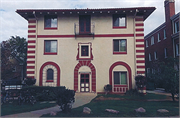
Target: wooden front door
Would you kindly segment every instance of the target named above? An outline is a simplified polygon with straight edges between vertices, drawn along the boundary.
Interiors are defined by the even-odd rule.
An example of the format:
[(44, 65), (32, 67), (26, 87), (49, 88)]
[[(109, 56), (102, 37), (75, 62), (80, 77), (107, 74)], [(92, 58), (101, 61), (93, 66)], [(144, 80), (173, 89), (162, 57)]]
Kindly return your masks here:
[(89, 87), (90, 89), (89, 84), (90, 86), (89, 81), (89, 74), (81, 74), (80, 83), (80, 91), (83, 92), (89, 92), (89, 90), (90, 92)]

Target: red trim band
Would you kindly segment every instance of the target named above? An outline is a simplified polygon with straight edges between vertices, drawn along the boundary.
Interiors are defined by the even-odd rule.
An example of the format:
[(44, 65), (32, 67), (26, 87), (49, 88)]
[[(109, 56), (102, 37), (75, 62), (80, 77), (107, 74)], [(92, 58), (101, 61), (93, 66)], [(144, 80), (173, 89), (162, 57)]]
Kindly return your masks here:
[(44, 28), (44, 30), (57, 30), (57, 27), (53, 28)]
[(31, 53), (31, 54), (36, 52), (34, 51), (27, 51), (27, 53)]
[(136, 46), (137, 48), (142, 47), (144, 47), (144, 44), (137, 44)]
[(32, 71), (28, 71), (25, 73), (30, 74), (34, 74), (36, 72)]
[(26, 47), (28, 48), (35, 48), (35, 45), (30, 45), (28, 46)]
[(136, 32), (140, 32), (145, 30), (143, 28), (141, 29), (136, 29)]
[(135, 62), (140, 63), (145, 63), (145, 60), (138, 60)]
[(142, 53), (146, 51), (143, 50), (136, 50), (136, 53)]
[(35, 64), (35, 61), (27, 61), (27, 64)]
[(144, 21), (144, 19), (142, 18), (135, 18), (135, 21)]
[(144, 24), (142, 23), (136, 23), (135, 26), (144, 26)]
[(146, 72), (144, 71), (137, 71), (137, 74), (144, 74)]
[(123, 27), (113, 27), (113, 29), (122, 29), (127, 27), (125, 26), (121, 26)]
[(144, 42), (144, 39), (136, 39), (136, 42)]
[(27, 58), (35, 58), (35, 56), (27, 56)]
[(36, 28), (36, 25), (28, 25), (28, 28)]
[(136, 58), (145, 58), (145, 55), (136, 55)]
[(36, 33), (36, 30), (28, 30), (28, 33)]
[(36, 35), (28, 35), (28, 38), (36, 38)]
[(25, 68), (30, 69), (35, 69), (35, 66), (28, 66)]
[(36, 20), (29, 20), (28, 23), (36, 23)]
[(52, 80), (46, 80), (46, 82), (55, 82)]
[(36, 43), (36, 40), (28, 40), (28, 43)]
[(144, 34), (136, 34), (136, 37), (140, 37), (145, 35)]
[(57, 51), (56, 53), (48, 52), (49, 53), (45, 52), (44, 51), (44, 55), (57, 55)]
[(127, 52), (113, 52), (113, 54), (127, 54)]
[(141, 68), (145, 69), (145, 66), (137, 66), (137, 68)]

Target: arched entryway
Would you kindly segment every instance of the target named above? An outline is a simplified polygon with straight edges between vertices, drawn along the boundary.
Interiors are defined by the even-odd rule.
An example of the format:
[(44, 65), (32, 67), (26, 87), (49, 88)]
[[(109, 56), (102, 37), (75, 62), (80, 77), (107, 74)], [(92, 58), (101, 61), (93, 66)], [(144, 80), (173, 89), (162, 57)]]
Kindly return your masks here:
[(39, 82), (39, 86), (60, 86), (60, 69), (58, 65), (56, 63), (52, 62), (47, 62), (43, 64), (40, 69)]
[[(77, 91), (82, 92), (83, 90), (84, 89), (86, 91), (91, 92), (96, 92), (96, 70), (94, 66), (91, 62), (92, 61), (87, 61), (88, 60), (84, 61), (79, 61), (79, 63), (75, 66), (74, 73), (74, 90)], [(79, 69), (83, 66), (85, 66), (89, 67), (91, 72), (90, 73), (88, 72), (79, 72)], [(89, 83), (90, 83), (89, 88), (90, 86), (89, 91), (88, 90), (88, 86), (83, 87), (84, 86), (80, 86), (80, 82), (83, 83), (84, 81), (84, 85), (86, 84), (85, 81), (87, 81), (88, 82), (88, 78), (90, 82)], [(83, 81), (78, 81), (81, 79)], [(81, 90), (82, 87), (82, 91)]]
[[(109, 70), (109, 84), (112, 85), (112, 92), (117, 93), (124, 93), (128, 90), (132, 88), (132, 75), (130, 66), (126, 63), (124, 62), (118, 61), (120, 62), (114, 62), (116, 63), (112, 64)], [(116, 69), (114, 68), (118, 67), (119, 65), (119, 70), (118, 68)]]

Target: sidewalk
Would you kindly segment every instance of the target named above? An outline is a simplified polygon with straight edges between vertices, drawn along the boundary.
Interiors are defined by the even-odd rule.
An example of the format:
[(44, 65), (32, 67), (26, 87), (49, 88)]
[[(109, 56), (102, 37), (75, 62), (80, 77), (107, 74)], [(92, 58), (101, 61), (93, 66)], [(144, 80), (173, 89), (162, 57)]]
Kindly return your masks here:
[[(53, 107), (45, 109), (39, 110), (28, 112), (16, 114), (9, 115), (3, 116), (1, 116), (1, 118), (14, 117), (12, 118), (25, 117), (39, 117), (44, 114), (47, 114), (52, 112), (56, 112), (60, 111), (59, 106), (54, 106), (56, 107)], [(75, 108), (83, 105), (89, 103), (92, 99), (96, 97), (98, 95), (95, 93), (76, 93), (75, 96), (75, 102), (72, 107), (73, 108)]]

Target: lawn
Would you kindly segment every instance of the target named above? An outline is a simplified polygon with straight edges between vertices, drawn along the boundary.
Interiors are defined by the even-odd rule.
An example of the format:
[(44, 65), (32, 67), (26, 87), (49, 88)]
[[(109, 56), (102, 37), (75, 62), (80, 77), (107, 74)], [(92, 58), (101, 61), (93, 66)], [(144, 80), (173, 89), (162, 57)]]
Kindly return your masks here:
[[(136, 96), (116, 95), (99, 95), (89, 103), (85, 105), (81, 106), (77, 108), (72, 109), (70, 113), (66, 113), (58, 112), (56, 116), (54, 117), (162, 117), (175, 116), (179, 115), (179, 102), (167, 101), (161, 101), (159, 100), (164, 100), (168, 97), (164, 95), (148, 94), (145, 96)], [(89, 107), (92, 111), (92, 113), (90, 114), (85, 114), (81, 111), (83, 111), (83, 107)], [(133, 110), (138, 108), (140, 108), (138, 107), (142, 107), (147, 110), (146, 111), (145, 113), (137, 113)], [(120, 98), (120, 100), (105, 100), (107, 99), (101, 100), (97, 100), (96, 98), (100, 97), (100, 96), (104, 98), (110, 98), (108, 97), (115, 98)], [(120, 112), (117, 114), (110, 113), (105, 111), (105, 109), (112, 109), (117, 110)], [(157, 110), (159, 109), (166, 109), (170, 112), (168, 113), (158, 113)], [(49, 115), (51, 114), (46, 114), (41, 117), (53, 117)], [(160, 101), (153, 101), (154, 99), (158, 100)]]
[(13, 114), (27, 112), (38, 110), (51, 107), (56, 106), (56, 103), (55, 103), (43, 102), (45, 103), (39, 102), (35, 103), (34, 105), (28, 104), (27, 103), (22, 105), (17, 105), (16, 101), (14, 104), (14, 102), (12, 103), (8, 103), (1, 105), (1, 116)]

